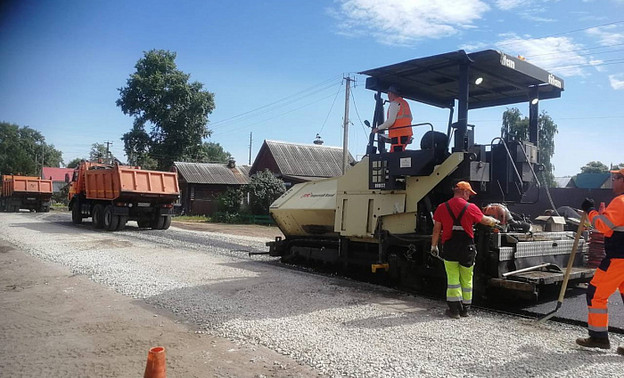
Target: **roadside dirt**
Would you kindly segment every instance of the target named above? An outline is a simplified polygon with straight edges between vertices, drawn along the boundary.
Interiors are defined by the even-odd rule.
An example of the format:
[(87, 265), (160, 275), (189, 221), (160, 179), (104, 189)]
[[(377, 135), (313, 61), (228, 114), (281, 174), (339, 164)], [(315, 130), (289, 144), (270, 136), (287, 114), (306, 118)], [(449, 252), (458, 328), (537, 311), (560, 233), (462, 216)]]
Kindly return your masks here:
[[(313, 370), (264, 347), (242, 344), (198, 331), (192, 324), (187, 324), (172, 314), (149, 306), (140, 301), (121, 295), (91, 281), (87, 277), (73, 275), (62, 266), (40, 260), (29, 255), (16, 247), (0, 240), (0, 348), (0, 376), (53, 377), (85, 376), (120, 377), (135, 377), (143, 375), (148, 351), (152, 346), (164, 346), (166, 350), (167, 373), (169, 377), (302, 377), (317, 376)], [(251, 227), (252, 230), (229, 226), (224, 228), (218, 227), (218, 232), (232, 232), (257, 236), (273, 234), (274, 230)], [(176, 226), (202, 229), (199, 225), (186, 226), (176, 222)]]

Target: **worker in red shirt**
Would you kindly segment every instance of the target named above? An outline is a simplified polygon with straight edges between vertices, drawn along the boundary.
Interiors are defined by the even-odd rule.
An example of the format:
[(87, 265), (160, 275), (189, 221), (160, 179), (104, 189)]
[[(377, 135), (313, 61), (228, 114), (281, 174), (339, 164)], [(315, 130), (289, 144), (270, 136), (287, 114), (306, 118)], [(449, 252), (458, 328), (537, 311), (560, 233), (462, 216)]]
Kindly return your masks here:
[[(624, 301), (624, 169), (612, 170), (612, 191), (616, 197), (612, 200), (601, 214), (594, 207), (594, 200), (585, 198), (580, 208), (587, 214), (589, 220), (594, 228), (604, 234), (604, 246), (606, 255), (596, 270), (593, 278), (588, 286), (586, 295), (588, 308), (588, 338), (577, 338), (576, 343), (584, 347), (610, 349), (610, 344), (608, 336), (608, 311), (607, 300), (618, 288)], [(616, 349), (619, 354), (624, 355), (624, 347), (620, 346)]]
[(408, 103), (399, 95), (399, 89), (395, 86), (390, 86), (387, 91), (387, 94), (390, 104), (387, 111), (386, 121), (371, 131), (374, 133), (388, 129), (391, 146), (391, 152), (397, 152), (404, 151), (406, 147), (411, 141), (413, 133), (411, 125), (412, 123), (412, 114)]
[(447, 277), (447, 290), (446, 297), (448, 308), (445, 313), (449, 317), (457, 319), (468, 316), (470, 306), (472, 302), (473, 272), (474, 264), (477, 251), (475, 246), (473, 225), (479, 223), (491, 226), (497, 225), (498, 221), (492, 217), (484, 215), (477, 205), (468, 202), (469, 198), (476, 193), (468, 182), (460, 181), (453, 187), (454, 197), (446, 202), (438, 206), (434, 214), (434, 226), (431, 244), (431, 254), (439, 255), (438, 242), (441, 233), (442, 250), (441, 257), (443, 258)]

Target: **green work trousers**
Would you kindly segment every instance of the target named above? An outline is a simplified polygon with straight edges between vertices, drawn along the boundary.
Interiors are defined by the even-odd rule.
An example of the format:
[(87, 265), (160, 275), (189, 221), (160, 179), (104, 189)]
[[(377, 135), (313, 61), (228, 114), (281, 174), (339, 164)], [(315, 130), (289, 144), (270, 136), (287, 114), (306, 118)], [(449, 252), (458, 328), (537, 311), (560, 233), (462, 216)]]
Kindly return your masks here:
[(462, 266), (459, 262), (444, 260), (447, 279), (447, 302), (463, 302), (464, 305), (469, 305), (472, 303), (473, 285), (473, 271), (474, 265), (467, 267)]

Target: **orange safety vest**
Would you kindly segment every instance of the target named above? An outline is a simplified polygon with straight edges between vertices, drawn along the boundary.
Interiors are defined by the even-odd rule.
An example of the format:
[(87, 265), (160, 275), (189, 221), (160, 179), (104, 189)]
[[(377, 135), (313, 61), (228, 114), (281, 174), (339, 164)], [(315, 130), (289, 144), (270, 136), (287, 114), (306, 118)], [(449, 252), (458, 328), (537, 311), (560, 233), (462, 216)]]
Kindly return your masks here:
[(412, 116), (410, 108), (407, 102), (401, 97), (397, 97), (393, 100), (399, 103), (399, 110), (395, 121), (393, 125), (389, 127), (389, 138), (399, 138), (403, 136), (411, 137), (413, 135), (411, 127), (399, 128), (404, 126), (408, 126), (412, 124)]

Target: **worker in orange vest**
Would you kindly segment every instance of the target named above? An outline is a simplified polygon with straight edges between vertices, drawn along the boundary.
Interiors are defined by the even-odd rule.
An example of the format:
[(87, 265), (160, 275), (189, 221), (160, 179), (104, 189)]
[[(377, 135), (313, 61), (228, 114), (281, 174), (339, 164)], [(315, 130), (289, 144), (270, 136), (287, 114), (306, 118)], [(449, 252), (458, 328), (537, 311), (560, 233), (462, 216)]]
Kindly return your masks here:
[(375, 133), (388, 129), (391, 146), (391, 152), (399, 152), (405, 150), (405, 146), (411, 142), (412, 134), (412, 127), (408, 127), (412, 124), (412, 114), (408, 103), (400, 95), (397, 86), (390, 86), (387, 91), (388, 99), (390, 102), (387, 112), (386, 121), (372, 130)]
[[(586, 295), (588, 307), (588, 324), (589, 338), (577, 338), (576, 343), (584, 347), (610, 349), (610, 342), (608, 336), (608, 299), (618, 288), (624, 301), (624, 169), (612, 170), (612, 191), (616, 196), (609, 204), (602, 214), (594, 208), (594, 200), (586, 198), (580, 207), (587, 215), (593, 227), (604, 234), (605, 257), (601, 262), (588, 286)], [(619, 346), (616, 352), (624, 356), (624, 347)]]

